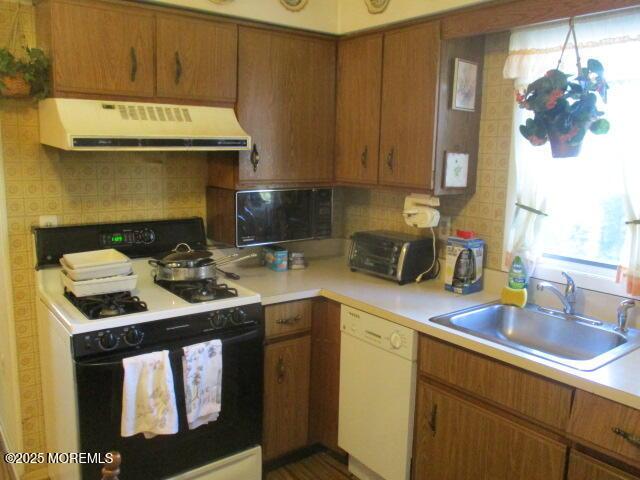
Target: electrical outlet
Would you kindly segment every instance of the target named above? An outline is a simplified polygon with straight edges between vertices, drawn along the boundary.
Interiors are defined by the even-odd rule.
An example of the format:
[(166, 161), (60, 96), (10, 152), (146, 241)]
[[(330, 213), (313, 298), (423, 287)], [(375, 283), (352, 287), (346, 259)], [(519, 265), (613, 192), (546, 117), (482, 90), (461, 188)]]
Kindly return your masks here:
[(438, 227), (438, 238), (443, 241), (446, 241), (451, 234), (452, 234), (451, 230), (452, 226), (452, 220), (450, 216), (441, 216), (440, 221)]
[(44, 215), (39, 217), (39, 226), (42, 227), (56, 227), (58, 224), (58, 219), (57, 215)]

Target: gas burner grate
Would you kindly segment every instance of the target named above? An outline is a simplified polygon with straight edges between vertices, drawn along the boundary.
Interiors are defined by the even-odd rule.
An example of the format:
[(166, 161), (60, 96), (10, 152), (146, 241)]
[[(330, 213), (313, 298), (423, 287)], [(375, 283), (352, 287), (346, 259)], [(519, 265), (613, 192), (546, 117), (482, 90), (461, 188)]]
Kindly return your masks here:
[(197, 303), (235, 297), (238, 297), (238, 290), (222, 283), (218, 283), (213, 279), (209, 279), (193, 281), (168, 281), (155, 279), (155, 283), (190, 303)]
[(79, 297), (76, 296), (65, 288), (64, 296), (90, 320), (100, 319), (146, 311), (148, 310), (147, 304), (139, 299), (137, 296), (133, 296), (127, 291), (108, 294)]

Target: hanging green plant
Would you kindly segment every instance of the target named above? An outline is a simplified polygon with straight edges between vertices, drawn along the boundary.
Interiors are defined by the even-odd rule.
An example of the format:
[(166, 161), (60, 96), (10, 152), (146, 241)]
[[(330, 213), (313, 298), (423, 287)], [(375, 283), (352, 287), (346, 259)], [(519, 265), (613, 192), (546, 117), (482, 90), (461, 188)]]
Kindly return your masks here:
[[(604, 67), (598, 60), (589, 59), (585, 68), (581, 66), (572, 22), (563, 49), (563, 54), (570, 34), (573, 33), (577, 56), (578, 74), (571, 81), (572, 75), (564, 73), (557, 68), (549, 71), (542, 77), (529, 84), (525, 92), (516, 92), (516, 100), (520, 107), (534, 112), (534, 117), (526, 120), (525, 124), (520, 126), (520, 132), (533, 146), (540, 146), (550, 142), (553, 158), (574, 157), (578, 155), (587, 131), (597, 134), (605, 134), (609, 131), (610, 123), (601, 116), (605, 114), (597, 109), (597, 93), (606, 104), (608, 86), (604, 76)], [(562, 60), (561, 56), (558, 67)]]
[(0, 48), (0, 96), (8, 98), (19, 98), (32, 97), (39, 100), (47, 97), (50, 92), (49, 76), (50, 66), (49, 60), (42, 50), (37, 48), (25, 48), (26, 54), (24, 59), (17, 58), (6, 48)]

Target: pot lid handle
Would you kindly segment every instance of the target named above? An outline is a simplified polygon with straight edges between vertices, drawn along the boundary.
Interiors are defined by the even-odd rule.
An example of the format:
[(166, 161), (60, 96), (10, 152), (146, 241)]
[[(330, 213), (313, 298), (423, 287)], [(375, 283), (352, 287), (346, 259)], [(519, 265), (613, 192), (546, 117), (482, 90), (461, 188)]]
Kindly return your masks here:
[[(183, 252), (188, 253), (193, 251), (193, 249), (186, 243), (180, 243), (171, 251), (176, 252)], [(186, 250), (180, 250), (181, 247), (186, 247)]]

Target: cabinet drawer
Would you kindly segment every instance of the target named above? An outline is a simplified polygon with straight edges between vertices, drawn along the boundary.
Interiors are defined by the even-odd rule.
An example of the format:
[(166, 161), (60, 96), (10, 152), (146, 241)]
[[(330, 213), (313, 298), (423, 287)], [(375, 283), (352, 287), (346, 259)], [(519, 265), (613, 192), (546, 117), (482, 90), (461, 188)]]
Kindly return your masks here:
[(312, 300), (301, 301), (285, 303), (268, 306), (265, 309), (265, 334), (267, 339), (275, 338), (286, 335), (307, 331), (311, 329), (312, 307)]
[(567, 480), (582, 480), (586, 479), (593, 480), (631, 480), (639, 478), (621, 471), (614, 467), (601, 462), (577, 451), (573, 450), (570, 455)]
[(573, 392), (572, 388), (470, 352), (422, 335), (420, 339), (419, 364), (421, 373), (452, 385), (479, 397), (558, 429), (565, 429), (569, 419)]
[(575, 436), (592, 444), (603, 448), (632, 460), (636, 464), (640, 464), (640, 411), (583, 391), (578, 390), (576, 395), (568, 431)]

